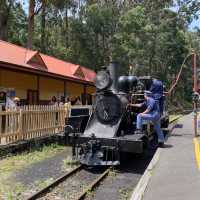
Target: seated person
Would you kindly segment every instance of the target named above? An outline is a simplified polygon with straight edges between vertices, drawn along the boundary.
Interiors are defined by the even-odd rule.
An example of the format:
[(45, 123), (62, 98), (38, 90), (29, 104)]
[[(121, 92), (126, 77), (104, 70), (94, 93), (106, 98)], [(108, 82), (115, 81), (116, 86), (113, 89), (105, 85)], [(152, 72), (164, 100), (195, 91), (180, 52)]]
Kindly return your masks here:
[(137, 115), (137, 120), (136, 129), (137, 127), (136, 133), (138, 134), (142, 133), (142, 128), (143, 120), (145, 120), (153, 122), (155, 131), (156, 131), (158, 138), (158, 143), (160, 147), (163, 147), (164, 145), (164, 135), (161, 129), (160, 122), (160, 116), (159, 107), (157, 101), (152, 97), (152, 93), (149, 91), (145, 91), (144, 95), (145, 99), (146, 100), (142, 103), (138, 104), (129, 104), (130, 106), (137, 107), (141, 107), (145, 105), (147, 107), (145, 111)]

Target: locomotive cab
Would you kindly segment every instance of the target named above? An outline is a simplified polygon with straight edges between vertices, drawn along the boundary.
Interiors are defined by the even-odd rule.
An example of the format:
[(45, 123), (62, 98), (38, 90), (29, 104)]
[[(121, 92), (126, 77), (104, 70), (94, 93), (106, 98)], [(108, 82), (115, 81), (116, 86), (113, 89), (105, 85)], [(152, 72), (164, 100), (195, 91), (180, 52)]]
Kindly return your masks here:
[(120, 165), (120, 152), (131, 153), (142, 153), (145, 147), (146, 141), (153, 137), (153, 129), (151, 123), (145, 123), (143, 128), (144, 132), (143, 134), (135, 134), (136, 124), (136, 116), (146, 108), (131, 108), (127, 105), (130, 103), (139, 103), (144, 101), (144, 91), (150, 83), (151, 79), (149, 78), (130, 76), (118, 76), (118, 65), (113, 62), (108, 66), (107, 70), (102, 70), (97, 73), (95, 83), (97, 90), (95, 96), (95, 102), (91, 113), (84, 114), (77, 116), (72, 116), (66, 119), (65, 133), (66, 137), (66, 142), (73, 147), (73, 154), (81, 163), (89, 166), (106, 165)]

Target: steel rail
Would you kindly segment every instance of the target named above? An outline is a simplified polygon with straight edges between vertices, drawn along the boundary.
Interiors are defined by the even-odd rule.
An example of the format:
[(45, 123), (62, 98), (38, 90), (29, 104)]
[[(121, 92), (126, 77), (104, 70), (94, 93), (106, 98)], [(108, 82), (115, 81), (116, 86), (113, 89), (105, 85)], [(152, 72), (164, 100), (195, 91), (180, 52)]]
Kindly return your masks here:
[(80, 200), (84, 199), (84, 198), (87, 194), (88, 192), (93, 190), (99, 183), (100, 185), (100, 183), (109, 173), (111, 169), (112, 168), (108, 168), (107, 170), (92, 182), (77, 198), (74, 199), (76, 200)]
[[(84, 199), (88, 192), (93, 190), (99, 183), (100, 185), (100, 183), (109, 173), (111, 169), (112, 168), (108, 168), (107, 170), (96, 179), (80, 194), (77, 198), (74, 199), (76, 200), (80, 200)], [(178, 117), (170, 121), (169, 124), (171, 124), (180, 119), (182, 116), (178, 116)]]
[[(27, 200), (34, 200), (38, 198), (49, 191), (50, 189), (54, 188), (62, 182), (66, 180), (69, 177), (75, 173), (83, 168), (83, 165), (78, 165), (78, 166), (60, 177), (51, 183), (46, 187), (38, 191), (26, 199)], [(105, 172), (98, 177), (82, 192), (75, 200), (80, 200), (84, 198), (87, 194), (87, 193), (95, 188), (109, 173), (111, 169), (112, 168), (108, 168)], [(180, 116), (170, 121), (169, 124), (171, 124), (181, 118), (183, 116)]]
[(78, 165), (77, 167), (66, 173), (60, 177), (58, 178), (46, 187), (38, 191), (26, 199), (27, 200), (34, 200), (40, 197), (41, 195), (46, 193), (51, 189), (55, 187), (61, 183), (62, 182), (66, 180), (66, 178), (70, 177), (72, 175), (83, 168), (83, 166), (82, 165)]

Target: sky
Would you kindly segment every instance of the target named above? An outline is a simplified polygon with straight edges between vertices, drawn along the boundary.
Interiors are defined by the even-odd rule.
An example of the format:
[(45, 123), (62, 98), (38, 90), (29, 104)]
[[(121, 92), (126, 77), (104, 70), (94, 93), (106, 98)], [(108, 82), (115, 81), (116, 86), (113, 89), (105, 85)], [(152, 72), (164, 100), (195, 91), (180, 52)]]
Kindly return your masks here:
[[(194, 28), (199, 28), (200, 30), (200, 16), (199, 19), (194, 19), (190, 25), (189, 26), (189, 30), (193, 31), (194, 30), (196, 29)], [(170, 8), (170, 9), (176, 12), (178, 12), (179, 7), (176, 5)]]
[(200, 29), (200, 18), (197, 20), (193, 20), (193, 21), (189, 27), (190, 30), (194, 30), (196, 26), (197, 27)]

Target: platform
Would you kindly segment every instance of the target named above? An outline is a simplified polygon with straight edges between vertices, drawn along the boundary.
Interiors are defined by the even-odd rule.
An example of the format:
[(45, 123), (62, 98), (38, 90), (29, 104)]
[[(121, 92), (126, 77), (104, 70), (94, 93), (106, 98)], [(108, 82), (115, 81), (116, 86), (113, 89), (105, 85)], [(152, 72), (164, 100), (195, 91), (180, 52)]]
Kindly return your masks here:
[[(159, 159), (151, 173), (152, 173), (149, 181), (145, 191), (143, 195), (143, 200), (195, 200), (200, 199), (200, 163), (198, 163), (198, 156), (200, 156), (200, 151), (199, 147), (200, 137), (196, 138), (196, 142), (193, 138), (193, 116), (194, 115), (190, 114), (185, 116), (179, 120), (169, 136), (166, 142), (166, 148), (161, 149)], [(195, 146), (196, 148), (196, 155), (195, 152)]]

